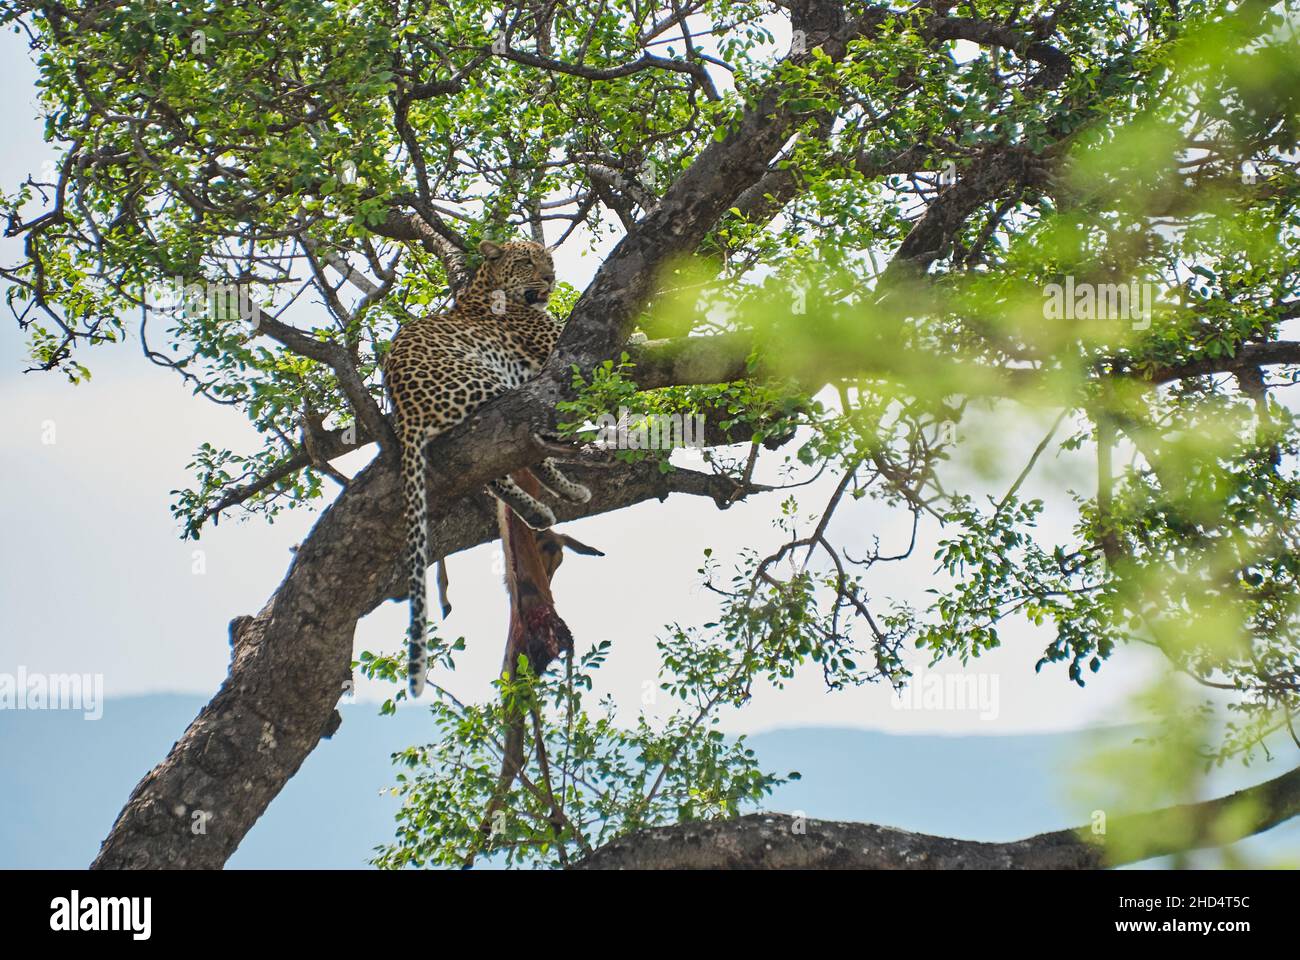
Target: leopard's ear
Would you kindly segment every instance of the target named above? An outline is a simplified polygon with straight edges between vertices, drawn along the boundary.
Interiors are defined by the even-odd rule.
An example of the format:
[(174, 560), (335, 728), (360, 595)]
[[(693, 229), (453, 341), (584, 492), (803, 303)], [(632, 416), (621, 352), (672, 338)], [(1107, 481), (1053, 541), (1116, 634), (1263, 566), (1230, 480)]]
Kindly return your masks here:
[(558, 243), (545, 246), (545, 252), (549, 254), (553, 254), (557, 251), (558, 247)]
[(479, 245), (478, 249), (485, 259), (492, 260), (499, 258), (502, 254), (503, 250), (501, 246), (489, 240), (484, 240)]

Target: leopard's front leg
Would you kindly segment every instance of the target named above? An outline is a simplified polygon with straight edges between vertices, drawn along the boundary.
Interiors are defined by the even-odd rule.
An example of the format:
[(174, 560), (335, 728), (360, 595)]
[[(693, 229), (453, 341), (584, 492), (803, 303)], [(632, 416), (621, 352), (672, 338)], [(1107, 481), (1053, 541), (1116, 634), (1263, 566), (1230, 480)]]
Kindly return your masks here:
[(524, 490), (510, 476), (489, 482), (487, 486), (488, 492), (508, 506), (525, 524), (536, 530), (544, 530), (555, 524), (556, 518), (548, 506)]

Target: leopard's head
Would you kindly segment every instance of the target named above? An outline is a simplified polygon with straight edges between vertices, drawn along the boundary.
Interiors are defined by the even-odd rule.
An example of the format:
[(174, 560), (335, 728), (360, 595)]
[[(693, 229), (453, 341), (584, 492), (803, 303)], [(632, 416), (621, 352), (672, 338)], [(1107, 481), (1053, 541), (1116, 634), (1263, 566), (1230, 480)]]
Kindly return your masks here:
[(484, 259), (474, 285), (485, 291), (502, 291), (507, 301), (532, 307), (543, 312), (555, 285), (555, 270), (550, 252), (543, 244), (527, 241), (516, 241), (500, 244), (484, 240), (478, 248)]

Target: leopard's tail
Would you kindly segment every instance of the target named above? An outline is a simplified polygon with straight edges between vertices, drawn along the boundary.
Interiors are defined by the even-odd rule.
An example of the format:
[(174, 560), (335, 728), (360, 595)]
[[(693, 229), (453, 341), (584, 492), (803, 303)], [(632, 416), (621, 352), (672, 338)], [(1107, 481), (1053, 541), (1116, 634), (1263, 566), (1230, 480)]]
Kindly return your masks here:
[(408, 630), (408, 687), (411, 698), (418, 698), (425, 687), (428, 657), (426, 640), (427, 618), (426, 602), (427, 588), (426, 580), (429, 558), (425, 444), (421, 442), (405, 442), (402, 451), (402, 482), (407, 523), (406, 538), (406, 554), (410, 618)]

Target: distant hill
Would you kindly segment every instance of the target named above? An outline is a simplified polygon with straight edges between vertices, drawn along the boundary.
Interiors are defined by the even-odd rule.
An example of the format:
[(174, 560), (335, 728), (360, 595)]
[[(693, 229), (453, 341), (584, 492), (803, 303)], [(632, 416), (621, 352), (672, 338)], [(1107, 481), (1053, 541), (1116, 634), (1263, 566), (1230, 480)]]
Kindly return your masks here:
[[(859, 820), (968, 839), (1009, 840), (1082, 822), (1067, 793), (1061, 766), (1082, 743), (1078, 735), (972, 736), (898, 736), (846, 728), (783, 729), (749, 738), (765, 768), (780, 773), (798, 769), (803, 778), (779, 789), (767, 807), (823, 819)], [(90, 721), (68, 712), (0, 711), (0, 867), (75, 868), (87, 866), (135, 783), (157, 762), (204, 703), (199, 697), (163, 695), (108, 701), (102, 720)], [(427, 737), (429, 727), (424, 711), (405, 709), (394, 717), (380, 717), (372, 704), (343, 706), (344, 722), (336, 737), (319, 746), (248, 836), (229, 864), (235, 868), (353, 868), (365, 866), (373, 847), (392, 839), (396, 800), (379, 792), (393, 781), (389, 753)], [(1300, 819), (1241, 844), (1244, 854), (1300, 862)], [(1284, 768), (1275, 764), (1230, 773), (1223, 790), (1278, 775)]]

